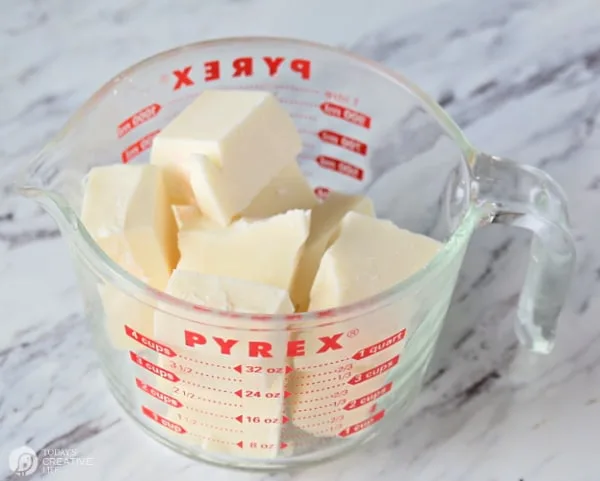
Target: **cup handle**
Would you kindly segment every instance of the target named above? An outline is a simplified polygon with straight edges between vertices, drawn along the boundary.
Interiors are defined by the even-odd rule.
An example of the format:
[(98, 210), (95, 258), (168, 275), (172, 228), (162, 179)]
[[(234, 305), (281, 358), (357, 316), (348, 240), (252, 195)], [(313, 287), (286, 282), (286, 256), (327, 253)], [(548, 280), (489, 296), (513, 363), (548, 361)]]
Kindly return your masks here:
[(549, 354), (554, 346), (558, 319), (568, 291), (575, 263), (575, 246), (569, 224), (566, 198), (560, 186), (544, 172), (536, 168), (485, 154), (478, 153), (472, 166), (474, 192), (478, 202), (490, 212), (489, 221), (529, 229), (534, 233), (527, 272), (517, 311), (516, 332), (520, 342), (532, 351)]

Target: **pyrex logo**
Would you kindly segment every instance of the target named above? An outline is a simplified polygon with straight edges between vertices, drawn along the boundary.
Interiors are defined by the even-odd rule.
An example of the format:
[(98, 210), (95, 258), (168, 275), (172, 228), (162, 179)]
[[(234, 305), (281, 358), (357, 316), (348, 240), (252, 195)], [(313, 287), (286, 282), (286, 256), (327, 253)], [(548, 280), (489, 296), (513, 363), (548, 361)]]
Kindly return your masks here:
[(286, 70), (296, 74), (301, 80), (309, 80), (311, 75), (311, 61), (299, 58), (273, 57), (269, 56), (257, 57), (246, 56), (233, 59), (230, 63), (219, 60), (212, 60), (206, 61), (199, 65), (188, 65), (172, 72), (174, 79), (173, 90), (178, 90), (184, 87), (194, 86), (197, 81), (210, 82), (224, 78), (251, 77), (256, 73), (273, 77)]
[[(226, 355), (244, 354), (251, 358), (273, 358), (273, 343), (265, 341), (246, 341), (240, 342), (240, 340), (223, 338), (214, 336), (210, 337), (205, 336), (197, 332), (186, 330), (184, 331), (185, 341), (185, 345), (189, 347), (204, 346), (211, 344), (218, 347), (221, 354)], [(329, 336), (322, 336), (317, 338), (319, 341), (316, 346), (311, 346), (313, 350), (307, 353), (307, 345), (306, 340), (300, 339), (287, 341), (286, 352), (286, 357), (299, 357), (308, 355), (321, 354), (342, 349), (344, 347), (339, 343), (344, 333), (339, 333)]]

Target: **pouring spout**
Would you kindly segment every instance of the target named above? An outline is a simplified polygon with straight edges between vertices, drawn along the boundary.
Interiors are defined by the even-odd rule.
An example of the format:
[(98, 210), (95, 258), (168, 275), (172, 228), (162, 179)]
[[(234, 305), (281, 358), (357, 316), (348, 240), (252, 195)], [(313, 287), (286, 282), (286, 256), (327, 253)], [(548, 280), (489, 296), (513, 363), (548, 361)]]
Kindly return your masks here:
[(18, 173), (7, 176), (5, 189), (9, 196), (21, 196), (32, 200), (39, 204), (53, 219), (63, 235), (69, 234), (76, 228), (78, 207), (81, 199), (81, 176), (70, 171), (66, 165), (65, 159), (53, 149), (47, 146), (23, 168)]

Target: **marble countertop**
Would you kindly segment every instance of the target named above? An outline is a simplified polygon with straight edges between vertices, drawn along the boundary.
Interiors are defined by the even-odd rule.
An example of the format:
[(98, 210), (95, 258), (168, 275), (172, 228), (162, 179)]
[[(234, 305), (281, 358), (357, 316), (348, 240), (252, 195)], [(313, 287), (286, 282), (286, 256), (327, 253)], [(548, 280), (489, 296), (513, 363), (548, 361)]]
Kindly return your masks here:
[(550, 357), (535, 357), (517, 347), (510, 323), (523, 276), (529, 236), (497, 225), (479, 231), (472, 241), (447, 322), (464, 325), (465, 336), (450, 341), (451, 350), (438, 355), (431, 380), (404, 423), (391, 434), (346, 457), (319, 466), (278, 474), (243, 473), (199, 464), (170, 451), (145, 436), (127, 420), (108, 393), (98, 367), (68, 251), (52, 220), (34, 204), (2, 193), (0, 205), (0, 479), (18, 479), (8, 471), (8, 452), (24, 444), (36, 449), (71, 449), (92, 465), (69, 465), (45, 476), (54, 480), (221, 480), (468, 481), (600, 481), (597, 441), (600, 430), (600, 226), (596, 216), (600, 207), (600, 11), (597, 0), (500, 0), (486, 3), (477, 0), (361, 1), (214, 0), (194, 1), (106, 0), (98, 3), (69, 0), (0, 0), (0, 60), (0, 177), (6, 179), (47, 142), (71, 113), (111, 76), (140, 59), (173, 46), (209, 38), (245, 35), (293, 36), (345, 47), (403, 72), (439, 100), (479, 148), (544, 168), (562, 184), (570, 200), (572, 222), (578, 249), (576, 277), (563, 314), (557, 347)]

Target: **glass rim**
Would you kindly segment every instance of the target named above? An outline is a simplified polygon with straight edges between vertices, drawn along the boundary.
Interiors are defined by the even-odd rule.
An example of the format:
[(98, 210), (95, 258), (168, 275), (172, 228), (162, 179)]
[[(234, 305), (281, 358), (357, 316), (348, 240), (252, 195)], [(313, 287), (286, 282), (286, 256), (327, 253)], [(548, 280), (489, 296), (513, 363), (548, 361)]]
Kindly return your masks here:
[[(149, 297), (158, 303), (152, 307), (192, 322), (201, 314), (238, 320), (279, 322), (322, 320), (326, 317), (330, 322), (332, 317), (352, 317), (375, 310), (432, 274), (459, 253), (462, 242), (467, 241), (481, 217), (480, 209), (470, 198), (470, 185), (467, 183), (467, 197), (469, 205), (459, 224), (436, 255), (418, 272), (380, 292), (358, 301), (333, 308), (289, 314), (265, 314), (239, 313), (201, 306), (178, 298), (150, 286), (128, 272), (106, 254), (94, 240), (80, 220), (79, 215), (70, 206), (61, 195), (44, 190), (25, 186), (20, 189), (24, 195), (34, 197), (40, 195), (50, 198), (73, 229), (71, 242), (76, 249), (100, 277), (137, 300), (146, 304)], [(470, 166), (478, 152), (443, 108), (409, 79), (377, 62), (358, 55), (341, 48), (305, 40), (283, 37), (255, 36), (240, 36), (201, 41), (183, 45), (147, 57), (115, 75), (101, 87), (71, 115), (63, 127), (32, 161), (30, 165), (42, 162), (49, 149), (94, 109), (98, 103), (129, 75), (150, 64), (179, 54), (185, 51), (213, 47), (244, 44), (276, 43), (292, 46), (306, 47), (338, 55), (363, 66), (401, 87), (407, 88), (424, 106), (458, 145), (463, 154), (462, 162)]]

